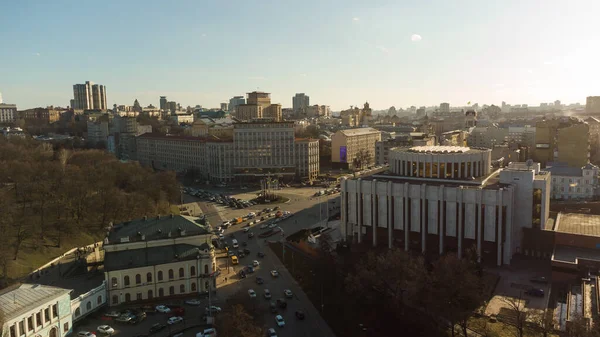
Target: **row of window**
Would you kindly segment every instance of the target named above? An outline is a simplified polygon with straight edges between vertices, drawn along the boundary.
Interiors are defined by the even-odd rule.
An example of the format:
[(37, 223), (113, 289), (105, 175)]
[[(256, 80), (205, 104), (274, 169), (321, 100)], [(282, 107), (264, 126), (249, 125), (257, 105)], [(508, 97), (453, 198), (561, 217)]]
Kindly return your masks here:
[[(575, 190), (573, 187), (569, 187), (568, 190), (570, 192), (574, 192)], [(577, 192), (581, 192), (581, 188), (579, 187), (576, 188), (576, 193)], [(585, 191), (586, 193), (590, 193), (590, 188), (586, 188)], [(564, 187), (560, 187), (560, 191), (563, 192), (565, 191), (565, 189)], [(553, 191), (558, 191), (558, 189), (555, 185), (553, 188)]]
[[(50, 322), (51, 318), (50, 314), (52, 313), (52, 317), (53, 319), (58, 317), (58, 304), (54, 304), (50, 307), (48, 307), (10, 326), (9, 330), (10, 332), (10, 337), (15, 337), (28, 334), (26, 333), (34, 330), (36, 326), (41, 327), (45, 323)], [(67, 322), (65, 325), (65, 333), (69, 330)], [(42, 321), (42, 313), (44, 319)]]
[[(118, 288), (118, 277), (111, 277), (111, 288)], [(130, 286), (131, 282), (130, 281), (130, 276), (126, 275), (123, 280), (124, 286), (126, 287)], [(146, 275), (146, 283), (150, 283), (153, 282), (153, 275), (150, 271)], [(136, 285), (140, 285), (142, 282), (142, 278), (141, 274), (136, 274), (135, 281)], [(168, 279), (173, 281), (174, 277), (174, 270), (169, 268), (168, 273)], [(179, 268), (178, 274), (180, 279), (185, 277), (185, 272), (184, 268)], [(164, 279), (162, 271), (157, 271), (157, 279), (160, 283)], [(190, 266), (190, 276), (196, 276), (196, 270), (195, 266)], [(204, 274), (209, 274), (209, 266), (205, 264), (204, 269)]]
[[(111, 300), (113, 305), (119, 304), (119, 295), (113, 295)], [(190, 286), (190, 291), (193, 292), (197, 291), (197, 286), (195, 282), (192, 282)], [(130, 293), (126, 293), (124, 298), (124, 302), (130, 302), (132, 301)], [(182, 294), (186, 293), (186, 288), (183, 284), (179, 286), (179, 293)], [(147, 299), (152, 299), (154, 295), (153, 290), (147, 290)], [(170, 285), (169, 290), (169, 296), (175, 295), (175, 287)], [(158, 288), (158, 297), (164, 297), (165, 295), (163, 288)], [(136, 300), (143, 300), (143, 294), (139, 291), (136, 295)], [(209, 287), (209, 283), (207, 280), (205, 283), (205, 288), (208, 289)]]

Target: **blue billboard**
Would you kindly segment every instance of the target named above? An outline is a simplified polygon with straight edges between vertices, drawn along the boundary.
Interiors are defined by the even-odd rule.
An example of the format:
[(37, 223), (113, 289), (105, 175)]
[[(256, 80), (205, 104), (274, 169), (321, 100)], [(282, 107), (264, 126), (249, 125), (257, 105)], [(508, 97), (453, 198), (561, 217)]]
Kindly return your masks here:
[(346, 146), (340, 146), (340, 162), (346, 163), (347, 161), (347, 150)]

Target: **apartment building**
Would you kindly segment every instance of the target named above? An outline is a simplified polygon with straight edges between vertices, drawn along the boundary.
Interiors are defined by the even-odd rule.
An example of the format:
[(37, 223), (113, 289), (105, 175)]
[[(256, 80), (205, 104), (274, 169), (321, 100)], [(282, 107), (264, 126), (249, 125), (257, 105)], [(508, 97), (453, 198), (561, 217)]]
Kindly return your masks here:
[(206, 152), (205, 141), (199, 137), (167, 135), (150, 133), (146, 133), (136, 138), (137, 148), (137, 159), (142, 165), (149, 166), (155, 169), (162, 170), (170, 170), (178, 172), (182, 172), (193, 169), (197, 169), (204, 173), (206, 162)]
[(512, 143), (519, 144), (524, 146), (535, 147), (535, 139), (536, 129), (534, 126), (526, 125), (524, 126), (509, 126), (508, 131), (507, 142)]
[(222, 118), (214, 118), (203, 117), (196, 119), (190, 128), (185, 131), (190, 135), (196, 137), (205, 137), (212, 136), (217, 137), (223, 139), (233, 139), (233, 124), (239, 121), (235, 118), (228, 117)]
[(536, 230), (543, 229), (549, 216), (550, 188), (550, 174), (539, 170), (539, 164), (529, 167), (505, 169), (494, 172), (490, 171), (491, 149), (473, 149), (466, 147), (429, 146), (391, 150), (390, 173), (377, 175), (362, 179), (348, 179), (342, 181), (341, 206), (341, 233), (347, 240), (374, 246), (396, 247), (425, 254), (442, 254), (453, 251), (461, 258), (468, 249), (475, 248), (484, 264), (497, 265), (509, 264), (514, 254), (530, 252), (533, 248), (523, 244), (524, 240)]
[(87, 120), (87, 142), (92, 145), (106, 144), (109, 133), (109, 125), (108, 121), (104, 120)]
[(196, 294), (214, 289), (216, 285), (213, 273), (217, 270), (214, 247), (212, 243), (213, 235), (211, 227), (199, 218), (176, 215), (139, 219), (112, 226), (104, 240), (103, 248), (105, 253), (104, 268), (105, 279), (108, 286), (108, 296), (110, 306), (177, 295)]
[(381, 131), (371, 128), (356, 128), (337, 131), (332, 137), (332, 155), (331, 159), (333, 168), (340, 168), (353, 169), (358, 168), (357, 164), (362, 167), (367, 167), (373, 165), (376, 159), (376, 143), (381, 140)]
[(310, 105), (310, 97), (304, 93), (296, 93), (294, 97), (292, 97), (293, 105), (292, 103), (293, 108), (292, 108), (294, 112), (299, 113), (300, 113)]
[(231, 140), (219, 141), (214, 140), (212, 141), (206, 142), (206, 179), (209, 181), (230, 182), (234, 180), (234, 161), (235, 155), (234, 148), (234, 144)]
[(56, 110), (52, 108), (35, 108), (31, 109), (25, 110), (19, 112), (24, 120), (28, 122), (39, 122), (51, 124), (59, 120), (60, 116), (60, 111)]
[(320, 163), (319, 156), (319, 139), (295, 139), (296, 173), (297, 178), (303, 179), (307, 179), (310, 181), (316, 180), (319, 174), (319, 167)]
[(236, 110), (235, 117), (240, 120), (247, 120), (258, 119), (263, 118), (263, 107), (259, 105), (253, 104), (240, 104), (236, 106)]
[(12, 287), (8, 287), (0, 292), (0, 311), (3, 315), (0, 328), (3, 333), (2, 336), (11, 337), (31, 337), (35, 336), (54, 337), (62, 337), (71, 334), (73, 330), (70, 297), (71, 290), (36, 284), (19, 284)]
[(579, 119), (571, 117), (564, 117), (562, 118), (552, 119), (541, 121), (536, 124), (535, 147), (532, 156), (535, 161), (541, 163), (544, 168), (548, 162), (560, 162), (572, 167), (581, 167), (585, 165), (589, 162), (590, 148), (589, 143), (590, 139), (589, 132), (589, 125)]
[(552, 184), (551, 182), (552, 191), (551, 195), (553, 199), (566, 200), (570, 199), (583, 200), (591, 200), (600, 193), (598, 177), (600, 171), (599, 167), (589, 163), (580, 168), (572, 167), (562, 163), (548, 163), (547, 167), (543, 170), (552, 173)]
[(281, 104), (271, 104), (263, 110), (263, 117), (265, 118), (269, 118), (276, 122), (282, 121), (282, 108)]
[(0, 101), (0, 124), (11, 124), (16, 122), (18, 117), (17, 110), (17, 106), (14, 104), (9, 104), (1, 103)]
[(506, 140), (508, 136), (508, 129), (504, 128), (492, 127), (474, 127), (471, 131), (467, 138), (467, 143), (469, 147), (493, 148), (496, 145), (503, 144)]
[(104, 85), (95, 84), (89, 81), (86, 81), (85, 84), (77, 84), (73, 85), (74, 100), (72, 102), (72, 108), (79, 110), (107, 110), (106, 89)]
[(585, 112), (589, 114), (595, 114), (600, 113), (600, 96), (588, 96), (586, 99), (586, 103)]
[(233, 139), (236, 155), (234, 159), (235, 175), (239, 177), (248, 177), (272, 175), (291, 176), (295, 176), (294, 139), (294, 122), (278, 122), (254, 121), (234, 124), (234, 135)]

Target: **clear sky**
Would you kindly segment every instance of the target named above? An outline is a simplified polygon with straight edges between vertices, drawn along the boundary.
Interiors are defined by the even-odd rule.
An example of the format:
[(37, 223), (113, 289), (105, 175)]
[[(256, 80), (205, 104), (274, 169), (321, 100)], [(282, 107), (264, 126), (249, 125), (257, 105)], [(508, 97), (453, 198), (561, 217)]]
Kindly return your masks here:
[(369, 101), (374, 109), (440, 104), (464, 105), (469, 101), (482, 104), (523, 103), (534, 105), (559, 99), (565, 103), (584, 102), (587, 95), (600, 95), (600, 1), (596, 0), (438, 0), (401, 1), (315, 0), (290, 1), (284, 0), (143, 0), (63, 1), (18, 0), (0, 2), (0, 90), (6, 103), (16, 103), (21, 108), (51, 105), (67, 106), (72, 96), (72, 85), (88, 80), (107, 86), (108, 104), (132, 104), (136, 97), (142, 105), (158, 105), (160, 94), (185, 106), (199, 104), (205, 107), (216, 107), (230, 98), (257, 89), (272, 93), (272, 101), (291, 108), (291, 97), (297, 92), (308, 93), (312, 104), (326, 104), (337, 110)]

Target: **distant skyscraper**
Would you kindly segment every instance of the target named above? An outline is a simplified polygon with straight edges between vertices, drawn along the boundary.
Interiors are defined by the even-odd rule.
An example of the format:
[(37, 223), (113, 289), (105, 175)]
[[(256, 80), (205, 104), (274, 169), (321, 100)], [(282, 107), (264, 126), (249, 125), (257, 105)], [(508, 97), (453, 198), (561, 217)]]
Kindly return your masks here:
[(228, 103), (220, 103), (220, 109), (224, 111), (227, 111), (228, 109)]
[(176, 110), (177, 112), (177, 103), (174, 101), (170, 101), (167, 103), (168, 111), (169, 109), (172, 114), (174, 114)]
[(106, 110), (107, 108), (106, 97), (106, 89), (104, 85), (95, 84), (87, 80), (85, 84), (77, 84), (73, 85), (74, 99), (74, 103), (72, 108), (76, 109), (89, 110), (89, 109)]
[(555, 102), (554, 100), (554, 106), (560, 108), (561, 106), (561, 102), (560, 100), (556, 100)]
[(449, 113), (450, 111), (450, 107), (449, 103), (441, 103), (440, 106), (440, 112), (443, 113)]
[(245, 96), (235, 96), (229, 100), (228, 111), (231, 113), (235, 112), (235, 108), (239, 105), (247, 103), (244, 97)]
[(309, 96), (308, 96), (303, 93), (298, 93), (292, 98), (293, 102), (293, 110), (296, 111), (301, 111), (305, 109), (309, 106), (310, 106), (310, 100)]
[(160, 96), (160, 104), (159, 106), (160, 110), (164, 110), (168, 109), (167, 102), (167, 97), (165, 96)]

